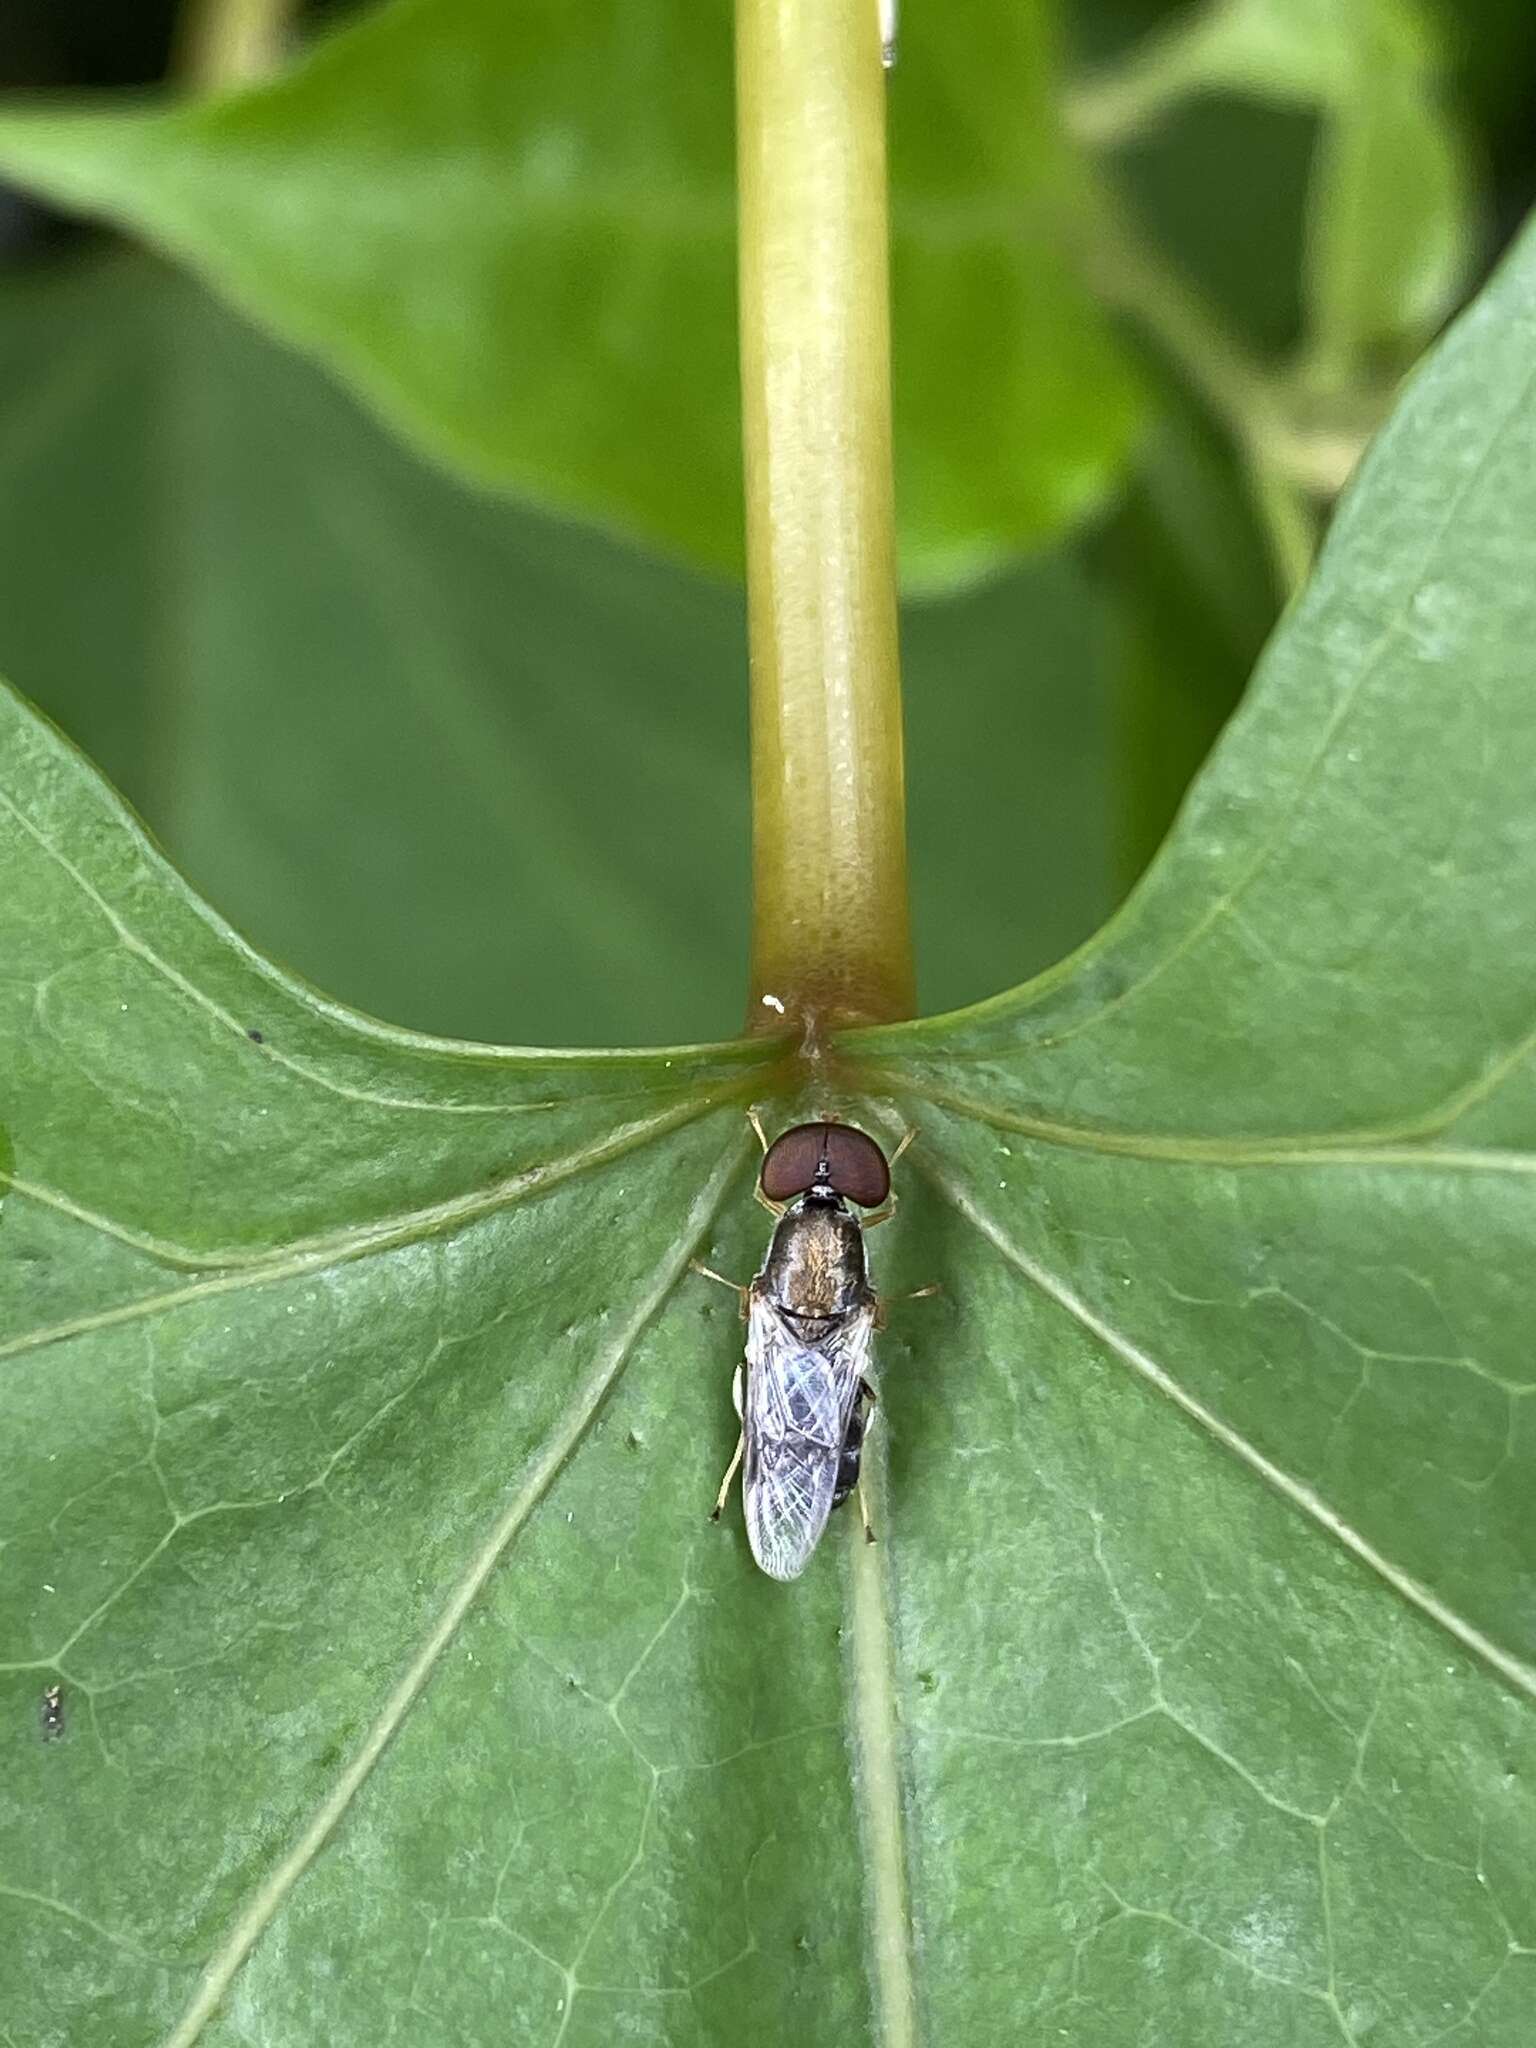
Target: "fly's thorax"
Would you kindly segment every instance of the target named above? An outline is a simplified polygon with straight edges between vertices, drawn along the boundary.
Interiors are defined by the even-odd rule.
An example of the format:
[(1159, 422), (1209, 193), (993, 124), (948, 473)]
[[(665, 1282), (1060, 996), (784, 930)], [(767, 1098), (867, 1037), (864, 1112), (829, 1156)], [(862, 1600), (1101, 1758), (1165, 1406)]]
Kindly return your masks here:
[(797, 1200), (777, 1223), (759, 1279), (767, 1293), (779, 1307), (798, 1317), (825, 1318), (846, 1314), (869, 1300), (870, 1291), (861, 1223), (837, 1197), (806, 1195)]

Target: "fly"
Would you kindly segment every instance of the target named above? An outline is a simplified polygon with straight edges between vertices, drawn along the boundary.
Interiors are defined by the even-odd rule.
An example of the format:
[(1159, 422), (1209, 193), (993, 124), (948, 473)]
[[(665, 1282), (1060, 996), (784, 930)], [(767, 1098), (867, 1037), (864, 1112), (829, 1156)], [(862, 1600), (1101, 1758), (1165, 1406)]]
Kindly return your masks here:
[(823, 1121), (795, 1126), (765, 1147), (756, 1193), (778, 1218), (762, 1267), (748, 1287), (736, 1287), (747, 1328), (744, 1368), (738, 1367), (732, 1393), (741, 1424), (737, 1446), (714, 1508), (718, 1519), (739, 1467), (749, 1545), (759, 1567), (773, 1579), (791, 1580), (803, 1572), (834, 1508), (857, 1492), (866, 1539), (874, 1540), (859, 1480), (861, 1454), (876, 1395), (869, 1378), (881, 1306), (868, 1274), (863, 1232), (891, 1215), (890, 1164), (874, 1139), (851, 1125)]

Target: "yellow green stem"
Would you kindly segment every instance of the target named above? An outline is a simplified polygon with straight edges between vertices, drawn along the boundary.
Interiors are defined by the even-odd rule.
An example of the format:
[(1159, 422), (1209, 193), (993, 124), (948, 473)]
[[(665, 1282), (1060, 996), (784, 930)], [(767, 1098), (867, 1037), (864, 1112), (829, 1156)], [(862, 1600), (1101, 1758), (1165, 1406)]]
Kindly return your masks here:
[(281, 68), (298, 0), (185, 0), (177, 26), (176, 70), (183, 83), (194, 92), (228, 91), (259, 82)]
[(877, 0), (737, 0), (737, 59), (741, 346), (752, 699), (754, 909), (750, 1022), (754, 1029), (795, 1028), (813, 1043), (841, 1023), (889, 1021), (912, 1014), (913, 990), (907, 887), (891, 454), (884, 80)]

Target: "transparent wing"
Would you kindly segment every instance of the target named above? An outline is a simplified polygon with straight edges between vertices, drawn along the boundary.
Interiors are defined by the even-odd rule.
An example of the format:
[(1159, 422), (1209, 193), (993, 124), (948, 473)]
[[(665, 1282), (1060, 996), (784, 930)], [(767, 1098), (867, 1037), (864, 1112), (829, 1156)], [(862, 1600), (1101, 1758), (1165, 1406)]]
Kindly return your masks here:
[(861, 1377), (869, 1361), (874, 1322), (873, 1305), (837, 1319), (815, 1342), (809, 1342), (774, 1306), (754, 1291), (748, 1311), (743, 1497), (750, 1548), (761, 1570), (779, 1580), (793, 1579), (804, 1569), (830, 1515), (843, 1443)]

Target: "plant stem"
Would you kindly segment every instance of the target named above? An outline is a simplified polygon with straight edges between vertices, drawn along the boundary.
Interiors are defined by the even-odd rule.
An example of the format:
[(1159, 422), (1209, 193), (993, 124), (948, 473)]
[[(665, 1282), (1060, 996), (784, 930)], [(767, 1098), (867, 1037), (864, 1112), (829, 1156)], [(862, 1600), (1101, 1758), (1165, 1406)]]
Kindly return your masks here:
[(176, 73), (188, 89), (201, 94), (233, 90), (268, 77), (281, 68), (297, 0), (184, 0), (177, 25)]
[(893, 530), (884, 90), (877, 0), (737, 0), (737, 105), (740, 238), (740, 309), (752, 707), (754, 898), (750, 1028), (779, 1030), (791, 1023), (814, 1046), (829, 1027), (900, 1019), (913, 1011)]
[(1266, 535), (1275, 572), (1284, 595), (1293, 596), (1308, 575), (1316, 540), (1316, 519), (1295, 472), (1292, 434), (1283, 418), (1271, 382), (1224, 331), (1193, 290), (1136, 234), (1104, 187), (1088, 187), (1086, 209), (1085, 260), (1099, 294), (1131, 316), (1177, 364), (1231, 434), (1243, 460), (1256, 515)]
[(1275, 572), (1286, 597), (1296, 594), (1309, 570), (1316, 539), (1315, 517), (1289, 463), (1290, 439), (1267, 376), (1235, 344), (1189, 286), (1128, 226), (1108, 192), (1090, 187), (1087, 210), (1086, 258), (1099, 293), (1132, 317), (1174, 360), (1232, 435), (1246, 469), (1255, 512), (1265, 532)]

